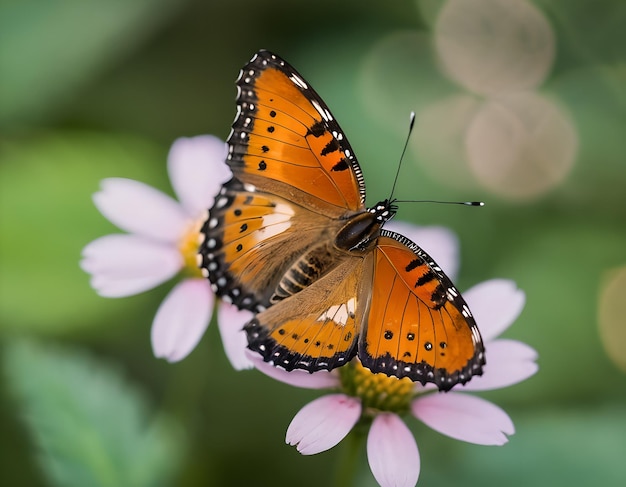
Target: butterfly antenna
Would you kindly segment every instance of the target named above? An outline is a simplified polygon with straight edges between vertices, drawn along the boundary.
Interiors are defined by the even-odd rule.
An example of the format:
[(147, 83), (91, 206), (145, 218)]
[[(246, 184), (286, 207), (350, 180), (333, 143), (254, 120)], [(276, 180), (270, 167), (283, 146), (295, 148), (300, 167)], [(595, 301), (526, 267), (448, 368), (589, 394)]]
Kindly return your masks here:
[(448, 204), (452, 204), (481, 207), (486, 205), (481, 201), (468, 201), (464, 202), (450, 201), (426, 200), (393, 200), (397, 203), (429, 203)]
[(393, 196), (399, 175), (401, 167), (402, 162), (409, 143), (410, 137), (414, 127), (415, 119), (415, 112), (411, 110), (410, 117), (409, 130), (407, 136), (401, 155), (398, 166), (393, 185), (392, 187), (390, 199), (393, 199)]

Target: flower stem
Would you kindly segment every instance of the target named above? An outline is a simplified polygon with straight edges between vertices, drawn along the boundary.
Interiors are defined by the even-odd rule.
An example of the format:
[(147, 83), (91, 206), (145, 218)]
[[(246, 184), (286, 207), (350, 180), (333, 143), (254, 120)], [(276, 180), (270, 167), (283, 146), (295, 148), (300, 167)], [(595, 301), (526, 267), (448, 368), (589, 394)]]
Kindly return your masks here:
[(357, 425), (348, 435), (342, 443), (341, 455), (338, 455), (334, 478), (333, 486), (351, 487), (356, 485), (356, 480), (362, 449), (366, 435), (367, 429), (360, 427), (362, 425)]

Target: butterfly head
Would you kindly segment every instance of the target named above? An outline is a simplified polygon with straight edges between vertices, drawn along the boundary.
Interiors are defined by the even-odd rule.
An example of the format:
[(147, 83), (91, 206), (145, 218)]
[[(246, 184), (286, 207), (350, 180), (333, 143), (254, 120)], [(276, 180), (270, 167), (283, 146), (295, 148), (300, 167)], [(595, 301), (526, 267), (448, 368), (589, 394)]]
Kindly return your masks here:
[(339, 249), (351, 252), (365, 252), (371, 250), (380, 234), (381, 227), (396, 214), (397, 207), (392, 200), (385, 200), (364, 211), (350, 217), (345, 225), (338, 233), (335, 239), (335, 246)]

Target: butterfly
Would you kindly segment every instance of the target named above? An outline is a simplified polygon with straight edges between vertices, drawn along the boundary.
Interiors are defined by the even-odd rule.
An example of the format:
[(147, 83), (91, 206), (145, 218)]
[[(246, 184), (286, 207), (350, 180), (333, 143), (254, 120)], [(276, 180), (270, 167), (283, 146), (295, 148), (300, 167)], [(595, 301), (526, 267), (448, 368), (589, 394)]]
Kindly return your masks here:
[(323, 100), (297, 71), (278, 56), (262, 49), (243, 67), (237, 81), (237, 113), (229, 136), (227, 161), (234, 177), (223, 185), (202, 228), (198, 261), (214, 292), (224, 300), (256, 314), (244, 327), (250, 349), (262, 355), (264, 360), (289, 371), (300, 368), (309, 371), (330, 370), (350, 362), (355, 356), (373, 372), (436, 385), (443, 391), (483, 373), (484, 348), (477, 325), (464, 299), (434, 260), (416, 244), (400, 234), (381, 228), (398, 211), (392, 200), (384, 200), (367, 209), (363, 174), (348, 140)]

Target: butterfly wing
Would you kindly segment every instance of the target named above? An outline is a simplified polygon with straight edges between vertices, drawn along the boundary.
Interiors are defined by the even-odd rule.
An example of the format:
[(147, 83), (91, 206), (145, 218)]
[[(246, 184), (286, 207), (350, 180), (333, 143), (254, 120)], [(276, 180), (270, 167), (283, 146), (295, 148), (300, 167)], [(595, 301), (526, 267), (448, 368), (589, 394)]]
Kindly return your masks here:
[(367, 258), (349, 257), (344, 254), (335, 256), (338, 261), (332, 270), (306, 288), (260, 313), (244, 327), (248, 336), (249, 348), (261, 354), (265, 361), (269, 361), (288, 370), (303, 369), (312, 372), (320, 370), (330, 370), (345, 364), (353, 358), (356, 353), (358, 333), (368, 305), (368, 296), (358, 296), (358, 290), (361, 282), (368, 282), (371, 277), (371, 269), (366, 268)]
[(364, 366), (375, 372), (381, 372), (399, 377), (407, 377), (422, 383), (433, 382), (442, 390), (448, 390), (457, 383), (465, 383), (474, 375), (481, 375), (485, 360), (482, 339), (471, 312), (460, 294), (432, 258), (414, 243), (400, 234), (383, 230), (373, 254), (373, 281), (371, 285), (371, 301), (366, 320), (366, 325), (359, 342), (359, 357)]
[(237, 81), (238, 92), (237, 101), (238, 112), (228, 139), (229, 147), (228, 163), (236, 178), (252, 187), (281, 196), (312, 209), (317, 209), (330, 216), (363, 209), (365, 198), (365, 189), (362, 173), (351, 147), (327, 106), (319, 96), (296, 70), (279, 57), (263, 50), (258, 52), (242, 70)]
[[(332, 239), (346, 214), (364, 210), (365, 189), (361, 170), (351, 148), (339, 126), (323, 101), (301, 76), (285, 61), (266, 51), (259, 51), (242, 70), (238, 79), (237, 114), (228, 140), (229, 150), (227, 161), (234, 175), (233, 179), (224, 185), (203, 227), (204, 240), (200, 245), (200, 263), (218, 295), (242, 308), (258, 311), (304, 288), (328, 270), (331, 262), (318, 246)], [(318, 259), (314, 266), (303, 270), (304, 276), (289, 271), (300, 258), (304, 263), (312, 258)]]
[(326, 247), (330, 242), (320, 236), (324, 232), (332, 232), (341, 222), (310, 211), (274, 194), (257, 191), (247, 191), (244, 184), (234, 178), (224, 185), (202, 228), (204, 239), (200, 246), (200, 264), (209, 279), (216, 294), (243, 309), (259, 311), (290, 295), (299, 291), (328, 270), (333, 263)]

